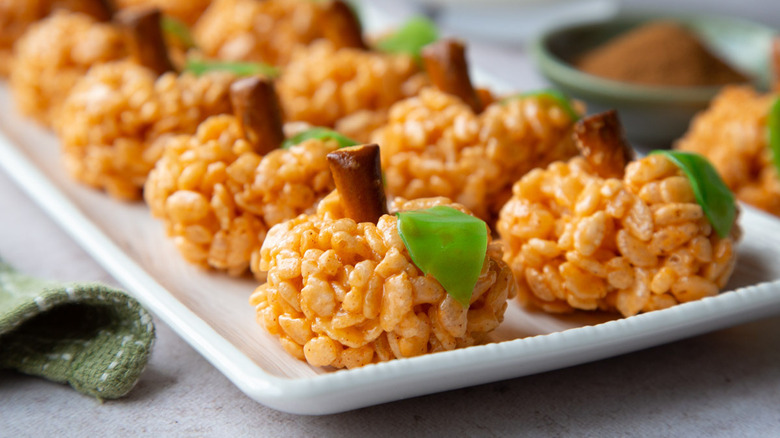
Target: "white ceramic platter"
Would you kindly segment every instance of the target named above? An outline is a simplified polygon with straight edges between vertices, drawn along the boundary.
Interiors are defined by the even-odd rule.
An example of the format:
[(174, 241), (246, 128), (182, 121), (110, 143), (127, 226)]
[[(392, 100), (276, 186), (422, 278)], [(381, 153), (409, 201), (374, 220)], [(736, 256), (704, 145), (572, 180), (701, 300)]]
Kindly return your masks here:
[(745, 235), (738, 248), (740, 260), (728, 290), (715, 297), (625, 319), (611, 320), (603, 315), (554, 316), (525, 311), (515, 302), (510, 303), (504, 324), (493, 335), (491, 344), (367, 366), (362, 369), (334, 371), (314, 368), (289, 356), (255, 321), (254, 310), (248, 303), (248, 296), (257, 285), (253, 279), (236, 279), (202, 270), (185, 263), (143, 203), (124, 203), (70, 181), (61, 166), (57, 138), (15, 113), (7, 87), (0, 88), (0, 166), (133, 295), (170, 326), (255, 401), (283, 411), (307, 414), (333, 413), (389, 401), (536, 373), (612, 356), (764, 317), (780, 310), (780, 223), (775, 218), (743, 205), (741, 219)]
[[(780, 311), (780, 232), (780, 220), (742, 205), (741, 223), (745, 234), (738, 248), (740, 260), (727, 291), (715, 297), (625, 319), (611, 320), (611, 316), (582, 314), (555, 316), (525, 310), (511, 301), (504, 323), (492, 336), (493, 343), (464, 349), (338, 371), (315, 368), (288, 355), (256, 322), (254, 312), (247, 299), (258, 283), (250, 279), (235, 279), (186, 264), (165, 234), (161, 223), (152, 218), (143, 203), (124, 203), (71, 181), (61, 165), (58, 141), (54, 135), (18, 115), (13, 106), (8, 88), (3, 84), (0, 88), (0, 165), (31, 197), (133, 295), (203, 355), (249, 397), (278, 410), (304, 414), (334, 413), (389, 401), (547, 371), (633, 351), (757, 319)], [(509, 91), (485, 75), (477, 75), (477, 82)]]

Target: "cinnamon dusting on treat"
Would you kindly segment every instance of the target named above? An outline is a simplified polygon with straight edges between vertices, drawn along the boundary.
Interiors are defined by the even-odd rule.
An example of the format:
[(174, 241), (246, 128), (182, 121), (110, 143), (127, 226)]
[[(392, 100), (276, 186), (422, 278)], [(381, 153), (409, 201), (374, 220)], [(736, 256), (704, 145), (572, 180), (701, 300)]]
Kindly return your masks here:
[(744, 82), (749, 79), (714, 55), (700, 40), (696, 34), (677, 23), (670, 21), (655, 21), (621, 35), (586, 53), (575, 62), (576, 67), (588, 73), (610, 79), (646, 85), (689, 86), (713, 86)]

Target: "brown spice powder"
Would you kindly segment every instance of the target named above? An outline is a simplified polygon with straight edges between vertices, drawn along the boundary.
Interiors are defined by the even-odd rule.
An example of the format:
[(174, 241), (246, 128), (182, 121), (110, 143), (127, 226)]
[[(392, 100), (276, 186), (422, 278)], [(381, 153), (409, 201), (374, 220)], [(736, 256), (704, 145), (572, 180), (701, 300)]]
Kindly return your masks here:
[(610, 79), (648, 85), (687, 86), (714, 86), (748, 81), (746, 77), (719, 59), (706, 48), (695, 34), (677, 23), (670, 21), (655, 21), (623, 34), (588, 52), (575, 63), (578, 68), (588, 73)]

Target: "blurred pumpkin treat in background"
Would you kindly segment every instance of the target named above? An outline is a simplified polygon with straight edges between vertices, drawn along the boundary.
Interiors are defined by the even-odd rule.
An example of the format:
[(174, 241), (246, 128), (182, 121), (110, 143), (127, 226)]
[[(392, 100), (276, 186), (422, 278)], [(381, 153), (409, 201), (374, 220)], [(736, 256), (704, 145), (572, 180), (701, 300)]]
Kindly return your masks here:
[(64, 102), (60, 117), (55, 122), (55, 130), (60, 138), (66, 169), (74, 179), (102, 190), (119, 199), (136, 200), (141, 198), (144, 182), (162, 153), (164, 139), (173, 135), (194, 133), (200, 122), (212, 115), (230, 112), (229, 86), (238, 76), (228, 71), (210, 71), (200, 75), (188, 71), (178, 74), (168, 55), (160, 24), (161, 14), (157, 10), (122, 11), (130, 55), (128, 59), (97, 65), (78, 81)]
[(93, 65), (124, 59), (129, 53), (120, 27), (113, 23), (100, 21), (84, 13), (60, 11), (31, 25), (27, 31), (15, 44), (14, 59), (10, 74), (10, 84), (16, 106), (23, 114), (33, 117), (49, 128), (58, 117), (57, 113), (74, 86)]
[(695, 117), (688, 131), (674, 146), (679, 150), (696, 152), (706, 156), (713, 164), (725, 182), (741, 200), (780, 217), (780, 39), (776, 38), (770, 55), (773, 62), (774, 90), (765, 94), (749, 86), (733, 86), (725, 88), (712, 102), (710, 106)]
[(0, 77), (9, 75), (13, 54), (13, 47), (16, 42), (27, 30), (32, 24), (56, 11), (65, 11), (85, 13), (99, 20), (105, 20), (109, 18), (110, 14), (102, 0), (3, 0), (0, 4)]
[(358, 47), (362, 44), (360, 39), (361, 27), (350, 8), (341, 0), (314, 1), (305, 0), (214, 0), (193, 28), (193, 35), (198, 46), (206, 57), (223, 60), (261, 62), (276, 66), (284, 66), (289, 62), (295, 49), (300, 46), (305, 46), (319, 39), (328, 39), (336, 48), (347, 47)]

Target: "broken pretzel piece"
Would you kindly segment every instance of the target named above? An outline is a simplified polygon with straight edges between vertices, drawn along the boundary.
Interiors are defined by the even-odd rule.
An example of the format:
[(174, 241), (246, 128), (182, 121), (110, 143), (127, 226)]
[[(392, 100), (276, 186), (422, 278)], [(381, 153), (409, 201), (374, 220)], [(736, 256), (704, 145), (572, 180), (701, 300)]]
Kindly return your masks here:
[(583, 118), (574, 126), (574, 138), (580, 153), (593, 168), (598, 175), (604, 178), (622, 178), (626, 165), (635, 158), (634, 151), (628, 143), (616, 111), (612, 110)]
[(483, 105), (477, 92), (471, 82), (465, 55), (465, 47), (462, 42), (451, 39), (444, 39), (423, 48), (422, 55), (424, 65), (432, 83), (441, 91), (456, 96), (462, 100), (477, 114), (482, 111)]
[(367, 222), (376, 223), (381, 216), (388, 213), (386, 198), (382, 181), (379, 146), (375, 144), (367, 144), (340, 149), (327, 155), (328, 160), (332, 175), (347, 217), (351, 218), (357, 222)]
[(155, 72), (159, 75), (169, 71), (176, 71), (169, 57), (161, 26), (162, 15), (159, 9), (150, 9), (138, 10), (126, 9), (116, 15), (116, 20), (125, 33), (128, 48), (135, 62)]
[(363, 38), (361, 24), (350, 6), (343, 1), (339, 0), (333, 0), (325, 8), (325, 17), (323, 31), (325, 38), (333, 42), (336, 47), (348, 47), (360, 49), (368, 49)]
[(272, 80), (260, 77), (249, 77), (236, 81), (231, 85), (230, 94), (233, 111), (240, 124), (245, 139), (253, 146), (253, 150), (260, 155), (264, 155), (278, 148), (284, 140), (282, 115), (278, 98)]

